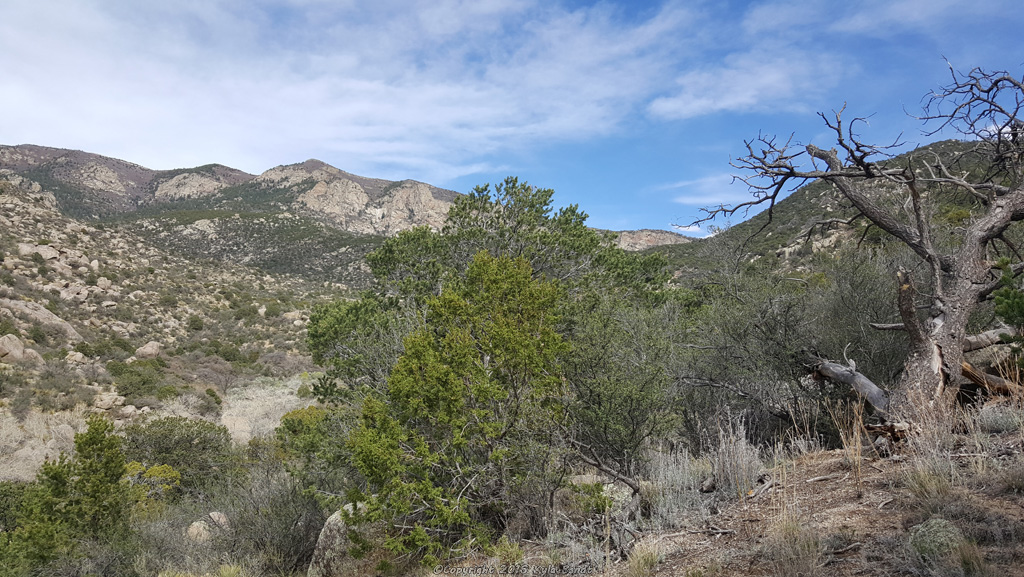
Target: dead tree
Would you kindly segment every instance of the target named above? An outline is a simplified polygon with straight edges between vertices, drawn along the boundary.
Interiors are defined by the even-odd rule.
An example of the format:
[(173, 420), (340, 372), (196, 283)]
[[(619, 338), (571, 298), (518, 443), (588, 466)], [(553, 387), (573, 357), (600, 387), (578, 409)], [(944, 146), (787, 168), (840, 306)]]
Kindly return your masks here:
[[(756, 206), (767, 206), (769, 215), (780, 196), (810, 181), (825, 180), (850, 202), (857, 213), (911, 249), (920, 258), (926, 271), (927, 290), (919, 294), (912, 272), (901, 269), (897, 279), (897, 299), (903, 323), (911, 345), (900, 387), (902, 394), (917, 390), (935, 398), (961, 376), (967, 321), (977, 305), (999, 287), (1002, 269), (996, 268), (993, 256), (998, 247), (1009, 248), (1015, 257), (1007, 267), (1014, 276), (1024, 271), (1024, 261), (1004, 235), (1014, 223), (1024, 219), (1024, 188), (1022, 182), (1024, 139), (1020, 137), (1024, 91), (1024, 81), (1006, 72), (990, 72), (978, 69), (963, 74), (950, 67), (951, 83), (928, 96), (922, 118), (932, 136), (945, 129), (955, 129), (969, 142), (950, 158), (926, 149), (911, 153), (898, 163), (886, 151), (891, 148), (865, 144), (853, 129), (862, 118), (844, 125), (841, 109), (832, 116), (820, 115), (834, 134), (837, 147), (829, 150), (763, 136), (746, 143), (748, 155), (732, 163), (746, 174), (736, 178), (747, 184), (754, 198), (741, 204), (710, 209), (701, 222)], [(929, 213), (942, 196), (957, 195), (971, 199), (977, 207), (954, 247), (944, 249), (936, 243)], [(897, 192), (903, 201), (894, 205), (883, 202), (876, 191), (882, 187)], [(969, 164), (983, 169), (969, 172), (962, 169)]]

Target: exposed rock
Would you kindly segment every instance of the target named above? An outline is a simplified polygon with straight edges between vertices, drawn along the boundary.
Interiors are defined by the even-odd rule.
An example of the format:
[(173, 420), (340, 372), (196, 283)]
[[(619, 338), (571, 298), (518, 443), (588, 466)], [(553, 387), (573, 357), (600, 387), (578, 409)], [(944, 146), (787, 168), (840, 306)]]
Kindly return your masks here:
[(617, 246), (628, 251), (641, 251), (656, 246), (690, 243), (693, 239), (671, 231), (650, 229), (642, 229), (631, 231), (617, 231), (618, 236), (616, 242)]
[(89, 361), (83, 353), (75, 351), (71, 351), (65, 356), (65, 361), (69, 363), (79, 364), (83, 364)]
[(162, 346), (159, 342), (151, 341), (135, 350), (135, 357), (141, 359), (154, 358), (159, 356), (162, 351)]
[(18, 243), (18, 252), (20, 256), (30, 256), (33, 254), (39, 254), (44, 260), (51, 260), (58, 259), (60, 255), (59, 251), (54, 247), (47, 245), (38, 245), (27, 243)]
[(91, 162), (79, 168), (77, 172), (77, 180), (80, 185), (95, 190), (113, 193), (124, 196), (127, 192), (125, 184), (121, 179), (121, 175), (114, 170), (98, 162)]
[(230, 524), (227, 515), (221, 512), (214, 511), (216, 512), (210, 512), (208, 516), (215, 527), (225, 530), (230, 530)]
[(195, 543), (207, 543), (211, 537), (211, 532), (209, 524), (201, 520), (191, 523), (185, 532), (185, 537), (189, 540)]
[(29, 365), (38, 366), (45, 364), (45, 361), (41, 354), (35, 350), (26, 348), (24, 351), (22, 362)]
[(112, 281), (105, 277), (99, 277), (96, 282), (96, 286), (102, 290), (106, 290), (110, 289), (112, 285)]
[(59, 297), (63, 300), (81, 303), (87, 300), (89, 294), (88, 287), (80, 285), (74, 285), (74, 284), (60, 290)]
[(209, 176), (197, 173), (183, 173), (160, 183), (153, 194), (157, 200), (174, 200), (205, 197), (214, 194), (227, 186), (227, 184)]
[(73, 342), (77, 342), (84, 339), (71, 325), (42, 306), (34, 302), (22, 301), (0, 298), (0, 308), (5, 308), (16, 314), (21, 314), (28, 318), (29, 322), (38, 322), (42, 324), (55, 326), (64, 332), (68, 339)]
[(342, 512), (338, 511), (329, 517), (320, 533), (306, 577), (334, 577), (363, 575), (358, 570), (358, 563), (353, 563), (353, 559), (348, 553), (351, 542), (348, 536), (348, 527), (342, 517)]
[(109, 410), (116, 406), (122, 406), (125, 401), (125, 397), (116, 394), (116, 393), (111, 392), (109, 393), (103, 393), (96, 396), (93, 401), (93, 405), (98, 409), (105, 410)]
[(24, 357), (24, 353), (25, 349), (23, 344), (17, 336), (12, 334), (8, 334), (0, 337), (0, 359), (8, 363), (21, 361)]

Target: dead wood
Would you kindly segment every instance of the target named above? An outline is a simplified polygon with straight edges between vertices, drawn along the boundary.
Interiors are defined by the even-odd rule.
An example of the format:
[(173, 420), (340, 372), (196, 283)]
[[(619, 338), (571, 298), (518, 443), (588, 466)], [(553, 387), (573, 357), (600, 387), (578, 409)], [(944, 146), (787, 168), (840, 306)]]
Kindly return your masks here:
[(972, 382), (986, 389), (991, 393), (1003, 395), (1009, 395), (1020, 394), (1024, 391), (1024, 387), (1018, 384), (994, 375), (991, 375), (977, 369), (964, 360), (961, 364), (962, 371), (962, 375)]
[(886, 394), (867, 377), (852, 367), (829, 361), (823, 360), (814, 366), (814, 370), (821, 375), (851, 387), (867, 400), (877, 411), (884, 413), (888, 411), (889, 400)]

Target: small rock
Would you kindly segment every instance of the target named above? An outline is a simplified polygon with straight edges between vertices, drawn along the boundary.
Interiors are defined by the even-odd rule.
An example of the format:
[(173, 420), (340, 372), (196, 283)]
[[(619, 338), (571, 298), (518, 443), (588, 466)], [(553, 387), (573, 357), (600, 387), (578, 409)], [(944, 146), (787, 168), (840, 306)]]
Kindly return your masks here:
[(210, 512), (208, 516), (215, 526), (220, 528), (224, 530), (230, 530), (230, 524), (228, 518), (223, 512), (214, 512)]
[(92, 260), (89, 265), (90, 268), (95, 272), (99, 270), (99, 264), (98, 260)]
[(112, 281), (106, 277), (99, 277), (96, 282), (96, 286), (102, 290), (106, 290), (110, 289), (112, 285)]
[(210, 526), (204, 521), (196, 521), (190, 524), (185, 533), (186, 538), (195, 543), (205, 543), (210, 540), (211, 536)]
[(65, 356), (65, 361), (70, 363), (83, 364), (87, 362), (87, 357), (83, 353), (76, 351), (71, 351)]
[(135, 356), (142, 359), (158, 357), (162, 351), (162, 346), (159, 342), (151, 341), (135, 350)]
[(117, 304), (115, 301), (111, 301), (107, 300), (109, 301), (103, 301), (101, 304), (102, 307), (107, 308), (112, 308), (117, 306)]

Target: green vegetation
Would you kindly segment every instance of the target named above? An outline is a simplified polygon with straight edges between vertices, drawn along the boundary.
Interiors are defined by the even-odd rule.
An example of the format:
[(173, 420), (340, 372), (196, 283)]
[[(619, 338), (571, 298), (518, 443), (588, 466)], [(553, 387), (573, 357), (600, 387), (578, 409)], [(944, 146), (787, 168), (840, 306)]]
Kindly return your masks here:
[(98, 415), (89, 419), (88, 430), (75, 438), (75, 456), (69, 459), (65, 456), (45, 464), (35, 484), (26, 489), (22, 497), (15, 527), (0, 537), (0, 557), (12, 575), (31, 571), (62, 558), (71, 557), (84, 550), (85, 543), (90, 541), (103, 543), (108, 547), (112, 546), (127, 533), (130, 508), (125, 459), (120, 447), (121, 439), (113, 434), (113, 425)]

